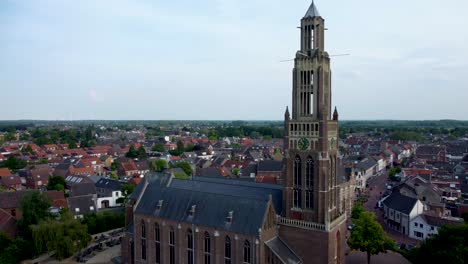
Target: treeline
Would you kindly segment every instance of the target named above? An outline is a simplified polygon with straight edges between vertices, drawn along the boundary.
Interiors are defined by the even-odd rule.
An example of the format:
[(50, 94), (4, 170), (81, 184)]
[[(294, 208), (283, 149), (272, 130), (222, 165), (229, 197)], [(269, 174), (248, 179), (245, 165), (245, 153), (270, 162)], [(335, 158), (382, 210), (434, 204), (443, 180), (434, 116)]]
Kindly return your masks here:
[(243, 125), (241, 126), (231, 126), (225, 127), (219, 126), (212, 129), (206, 130), (202, 130), (202, 133), (206, 134), (211, 139), (215, 139), (225, 137), (245, 137), (247, 136), (254, 139), (257, 139), (261, 137), (272, 138), (282, 138), (284, 135), (284, 130), (282, 126), (253, 126)]
[(94, 126), (89, 126), (85, 128), (72, 128), (64, 130), (57, 128), (51, 128), (43, 127), (32, 129), (30, 133), (32, 139), (34, 143), (40, 146), (47, 144), (68, 144), (71, 149), (77, 147), (76, 143), (79, 142), (81, 143), (80, 147), (89, 147), (94, 146), (96, 142), (93, 136)]

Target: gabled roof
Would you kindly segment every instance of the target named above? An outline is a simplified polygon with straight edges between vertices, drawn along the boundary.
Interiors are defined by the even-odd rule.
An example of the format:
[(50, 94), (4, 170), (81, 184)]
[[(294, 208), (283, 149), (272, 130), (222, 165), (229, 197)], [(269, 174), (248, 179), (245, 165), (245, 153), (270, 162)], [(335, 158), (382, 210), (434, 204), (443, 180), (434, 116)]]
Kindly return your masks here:
[(412, 210), (416, 204), (418, 200), (418, 199), (406, 196), (401, 194), (397, 191), (391, 194), (388, 198), (383, 201), (384, 205), (390, 208), (403, 213), (407, 215), (409, 215)]
[(302, 263), (302, 260), (289, 248), (287, 244), (283, 242), (280, 238), (276, 236), (272, 239), (266, 242), (265, 243), (268, 248), (283, 262), (281, 263), (294, 264), (298, 264)]
[(319, 17), (320, 15), (317, 8), (316, 7), (314, 3), (314, 1), (312, 1), (312, 2), (304, 17), (304, 18), (313, 17)]
[(119, 181), (112, 179), (106, 178), (102, 178), (98, 180), (95, 185), (97, 189), (98, 188), (105, 189), (115, 191), (120, 191), (122, 187), (123, 183)]
[[(240, 181), (199, 177), (193, 180), (185, 180), (173, 179), (169, 181), (169, 176), (160, 174), (148, 174), (145, 178), (149, 181), (136, 208), (135, 213), (168, 219), (227, 230), (232, 232), (257, 236), (260, 228), (262, 227), (264, 215), (268, 207), (269, 195), (272, 195), (272, 203), (277, 213), (281, 215), (282, 205), (282, 190), (281, 186)], [(234, 211), (232, 223), (227, 223), (226, 219), (230, 211)], [(188, 215), (193, 204), (197, 207), (193, 216)], [(157, 210), (157, 203), (162, 200), (162, 207)], [(141, 189), (141, 182), (136, 189)]]

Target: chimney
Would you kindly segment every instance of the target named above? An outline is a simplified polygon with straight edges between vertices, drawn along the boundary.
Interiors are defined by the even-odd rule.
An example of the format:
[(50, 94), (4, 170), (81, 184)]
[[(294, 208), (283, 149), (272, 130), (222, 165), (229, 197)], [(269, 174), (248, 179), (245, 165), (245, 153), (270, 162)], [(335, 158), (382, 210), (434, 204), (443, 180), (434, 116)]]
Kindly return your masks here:
[(233, 211), (229, 211), (228, 214), (226, 221), (228, 224), (231, 224), (233, 220)]
[(161, 210), (163, 204), (163, 200), (159, 200), (156, 206), (156, 210)]

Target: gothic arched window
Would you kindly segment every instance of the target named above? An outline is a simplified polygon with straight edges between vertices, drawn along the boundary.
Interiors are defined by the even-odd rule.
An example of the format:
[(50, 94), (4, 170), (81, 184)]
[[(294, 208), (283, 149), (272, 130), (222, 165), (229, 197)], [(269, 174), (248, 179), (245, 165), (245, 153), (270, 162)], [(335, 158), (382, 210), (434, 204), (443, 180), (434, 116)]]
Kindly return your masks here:
[(141, 223), (141, 258), (142, 260), (146, 260), (146, 226), (144, 220), (142, 220)]
[(313, 183), (314, 171), (314, 163), (313, 159), (309, 156), (306, 163), (306, 187), (309, 189), (313, 189), (314, 181)]
[(301, 187), (302, 183), (302, 165), (301, 158), (298, 156), (295, 157), (293, 168), (293, 174), (294, 186), (297, 187)]
[(155, 233), (155, 254), (156, 264), (160, 264), (161, 262), (161, 246), (160, 231), (160, 227), (158, 223), (155, 223), (155, 229), (154, 227)]
[(250, 264), (251, 262), (251, 253), (250, 242), (247, 240), (245, 240), (243, 250), (243, 264)]
[(208, 232), (205, 232), (204, 237), (204, 263), (206, 264), (210, 264), (210, 260), (211, 244), (211, 240), (210, 236)]
[(314, 176), (315, 164), (313, 159), (309, 156), (307, 159), (306, 164), (306, 185), (307, 189), (305, 195), (305, 207), (311, 209), (309, 208), (313, 208), (313, 202), (314, 196), (313, 198), (314, 184)]
[(193, 264), (194, 262), (194, 255), (193, 251), (194, 247), (193, 234), (192, 230), (188, 229), (187, 234), (187, 263), (189, 264)]
[(175, 252), (175, 232), (173, 227), (171, 226), (169, 230), (169, 264), (175, 264), (175, 257), (176, 259)]
[(224, 260), (225, 258), (225, 264), (231, 264), (231, 240), (229, 236), (226, 236), (225, 241), (225, 255)]

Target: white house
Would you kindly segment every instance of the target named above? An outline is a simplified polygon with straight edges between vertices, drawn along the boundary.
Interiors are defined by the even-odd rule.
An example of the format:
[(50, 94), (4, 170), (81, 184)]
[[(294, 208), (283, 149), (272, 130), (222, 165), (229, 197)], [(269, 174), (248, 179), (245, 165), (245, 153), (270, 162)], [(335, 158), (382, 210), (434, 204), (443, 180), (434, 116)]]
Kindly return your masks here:
[(420, 240), (424, 240), (438, 233), (438, 230), (444, 225), (455, 225), (462, 224), (463, 220), (459, 218), (451, 217), (441, 217), (431, 214), (425, 213), (418, 216), (411, 220), (410, 224), (410, 228), (409, 237)]
[(123, 183), (119, 181), (108, 178), (101, 178), (95, 183), (97, 194), (97, 200), (96, 204), (98, 209), (113, 207), (120, 206), (122, 205), (116, 202), (120, 198), (124, 196), (121, 191)]
[(388, 198), (383, 201), (384, 209), (384, 214), (386, 221), (387, 226), (397, 231), (406, 235), (409, 235), (410, 231), (410, 222), (415, 218), (420, 215), (424, 212), (424, 204), (420, 200), (400, 194), (400, 192), (393, 192)]

